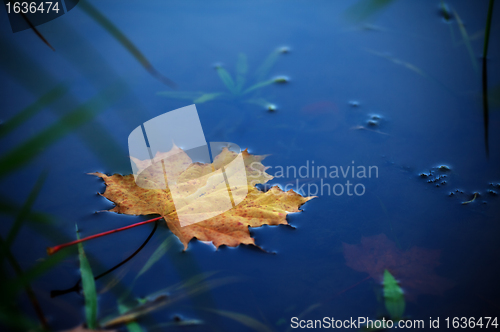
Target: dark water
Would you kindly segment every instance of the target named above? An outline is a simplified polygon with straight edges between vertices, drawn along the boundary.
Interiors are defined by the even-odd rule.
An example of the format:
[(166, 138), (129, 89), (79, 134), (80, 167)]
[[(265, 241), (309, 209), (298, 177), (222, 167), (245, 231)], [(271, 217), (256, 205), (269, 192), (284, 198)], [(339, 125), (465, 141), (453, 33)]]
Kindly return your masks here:
[[(485, 153), (480, 75), (487, 1), (454, 1), (447, 4), (465, 24), (474, 56), (472, 61), (456, 18), (446, 22), (439, 13), (440, 1), (396, 1), (359, 24), (348, 19), (345, 13), (355, 2), (306, 2), (158, 1), (140, 2), (93, 2), (143, 53), (157, 70), (177, 83), (179, 91), (226, 91), (213, 66), (221, 62), (233, 75), (239, 52), (247, 55), (250, 75), (278, 47), (289, 46), (290, 52), (281, 54), (268, 76), (287, 75), (289, 83), (262, 88), (260, 96), (277, 105), (276, 113), (238, 100), (212, 101), (196, 105), (208, 141), (231, 141), (255, 154), (272, 154), (264, 161), (273, 175), (279, 167), (311, 165), (378, 167), (378, 178), (322, 179), (331, 186), (348, 181), (365, 186), (364, 195), (323, 195), (303, 205), (303, 212), (287, 216), (291, 226), (251, 228), (257, 244), (269, 253), (248, 246), (215, 248), (193, 240), (185, 253), (177, 239), (168, 253), (134, 284), (132, 297), (144, 297), (202, 273), (218, 272), (208, 280), (231, 277), (232, 281), (161, 309), (139, 321), (145, 331), (178, 317), (203, 320), (205, 325), (171, 328), (198, 331), (247, 331), (250, 327), (200, 308), (210, 308), (245, 314), (280, 332), (290, 328), (290, 319), (318, 303), (303, 319), (369, 317), (373, 320), (385, 314), (380, 282), (346, 265), (342, 243), (359, 244), (362, 238), (384, 234), (404, 252), (413, 247), (440, 250), (439, 265), (433, 272), (446, 280), (444, 292), (424, 292), (407, 301), (405, 317), (428, 321), (429, 317), (466, 317), (498, 316), (500, 291), (498, 280), (500, 199), (488, 190), (500, 191), (490, 184), (500, 183), (499, 123), (498, 104), (490, 106), (490, 158)], [(59, 101), (65, 113), (117, 81), (121, 84), (119, 97), (97, 119), (45, 149), (30, 163), (1, 179), (1, 200), (22, 205), (43, 169), (49, 169), (48, 178), (32, 210), (51, 214), (59, 231), (72, 240), (76, 223), (84, 237), (148, 218), (93, 212), (111, 208), (113, 204), (95, 193), (105, 191), (103, 182), (86, 172), (131, 173), (127, 152), (127, 135), (138, 125), (158, 115), (193, 103), (159, 96), (157, 92), (171, 90), (148, 73), (113, 37), (78, 8), (38, 28), (57, 51), (53, 52), (31, 31), (12, 34), (5, 15), (0, 22), (2, 49), (0, 106), (2, 120), (8, 119), (60, 82), (67, 83), (74, 98)], [(77, 254), (72, 255), (31, 284), (54, 331), (72, 327), (84, 321), (83, 296), (73, 293), (50, 299), (49, 290), (71, 287), (79, 277)], [(146, 239), (152, 227), (145, 226), (88, 242), (85, 247), (96, 275), (127, 257)], [(120, 286), (99, 296), (100, 318), (115, 314), (121, 287), (130, 288), (137, 273), (156, 248), (170, 233), (163, 223), (150, 242), (134, 260), (97, 283), (98, 291), (118, 277)], [(24, 270), (46, 257), (45, 248), (59, 243), (26, 225), (11, 249)], [(2, 140), (2, 155), (54, 122), (58, 115), (47, 107)], [(499, 87), (499, 10), (494, 8), (488, 66), (489, 86)], [(36, 318), (27, 297), (19, 296), (19, 305), (28, 316)], [(11, 216), (2, 213), (1, 231), (5, 236), (13, 221)], [(92, 149), (77, 133), (86, 131), (97, 141)], [(103, 135), (94, 128), (99, 124), (115, 145), (105, 144)], [(303, 181), (305, 190), (322, 181), (317, 177)], [(271, 180), (284, 187), (292, 178)], [(445, 183), (427, 181), (446, 174)], [(380, 117), (375, 127), (367, 123), (375, 115)], [(481, 195), (468, 205), (460, 204), (473, 198), (475, 191)], [(448, 165), (450, 172), (435, 170), (440, 165)], [(432, 176), (424, 178), (418, 175), (432, 171)]]

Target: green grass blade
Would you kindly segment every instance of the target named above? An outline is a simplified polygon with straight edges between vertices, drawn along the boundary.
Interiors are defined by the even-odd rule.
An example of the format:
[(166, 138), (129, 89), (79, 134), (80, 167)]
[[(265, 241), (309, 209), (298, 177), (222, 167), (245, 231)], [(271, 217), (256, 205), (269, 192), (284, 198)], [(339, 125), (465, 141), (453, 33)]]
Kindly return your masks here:
[(392, 320), (400, 320), (404, 314), (405, 306), (405, 302), (403, 292), (398, 283), (391, 273), (387, 269), (384, 271), (383, 284), (383, 289), (385, 304), (386, 308), (389, 313)]
[(138, 274), (136, 277), (136, 279), (140, 277), (141, 275), (145, 273), (157, 262), (166, 254), (173, 244), (173, 236), (171, 235), (165, 239), (158, 247), (150, 257)]
[(18, 113), (11, 118), (0, 125), (0, 138), (5, 136), (28, 120), (44, 108), (52, 103), (62, 96), (68, 90), (67, 86), (63, 85), (59, 85), (41, 97), (35, 102)]
[(240, 53), (238, 59), (236, 70), (237, 77), (236, 78), (236, 88), (238, 92), (242, 92), (241, 91), (245, 83), (246, 75), (248, 71), (248, 64), (246, 55), (244, 53)]
[(490, 0), (488, 9), (486, 25), (483, 49), (483, 58), (486, 58), (487, 56), (489, 43), (489, 39), (491, 27), (492, 17), (493, 10), (494, 0)]
[(193, 103), (200, 104), (208, 101), (213, 100), (220, 96), (224, 94), (225, 93), (207, 93), (194, 100)]
[(385, 8), (395, 0), (361, 0), (347, 9), (346, 13), (346, 17), (351, 20), (357, 22), (365, 20), (371, 16), (379, 12)]
[(473, 50), (472, 46), (470, 42), (470, 39), (463, 23), (460, 17), (456, 11), (454, 11), (454, 16), (456, 17), (460, 32), (461, 32), (463, 40), (466, 46), (475, 72), (478, 73), (478, 67), (476, 57)]
[(21, 144), (0, 158), (0, 178), (6, 175), (10, 172), (18, 169), (33, 159), (46, 148), (85, 123), (91, 120), (108, 106), (109, 102), (107, 95), (107, 91), (103, 91), (97, 96), (80, 106), (70, 113), (65, 115), (57, 122), (25, 142)]
[(218, 74), (220, 78), (223, 82), (224, 84), (232, 94), (237, 94), (237, 90), (234, 82), (231, 76), (223, 67), (219, 66), (216, 69)]
[(118, 41), (151, 75), (163, 83), (172, 88), (176, 88), (176, 84), (171, 80), (160, 73), (153, 67), (149, 61), (128, 37), (124, 34), (104, 15), (87, 1), (80, 1), (78, 7), (84, 11), (88, 15), (96, 22), (100, 25)]
[(211, 312), (224, 317), (229, 318), (249, 328), (259, 332), (271, 332), (274, 331), (266, 325), (255, 319), (249, 316), (239, 313), (229, 311), (213, 309), (205, 308), (204, 310)]
[(275, 83), (275, 80), (273, 79), (265, 81), (256, 84), (250, 87), (243, 92), (243, 94), (246, 94), (253, 91), (264, 87), (272, 84)]
[[(143, 330), (139, 324), (137, 322), (133, 321), (126, 324), (127, 330), (130, 332), (143, 332)], [(130, 310), (130, 308), (129, 307), (125, 305), (120, 303), (118, 306), (118, 310), (121, 315), (125, 314), (126, 312)]]
[[(85, 300), (85, 313), (87, 325), (89, 329), (97, 329), (97, 296), (94, 278), (89, 262), (84, 251), (82, 243), (78, 243), (78, 248), (80, 264), (81, 281), (82, 285), (83, 292)], [(77, 238), (80, 239), (77, 226), (76, 228)]]
[(10, 248), (14, 241), (26, 218), (30, 213), (33, 205), (40, 192), (49, 172), (45, 170), (38, 178), (27, 199), (23, 205), (12, 226), (6, 238), (6, 245)]

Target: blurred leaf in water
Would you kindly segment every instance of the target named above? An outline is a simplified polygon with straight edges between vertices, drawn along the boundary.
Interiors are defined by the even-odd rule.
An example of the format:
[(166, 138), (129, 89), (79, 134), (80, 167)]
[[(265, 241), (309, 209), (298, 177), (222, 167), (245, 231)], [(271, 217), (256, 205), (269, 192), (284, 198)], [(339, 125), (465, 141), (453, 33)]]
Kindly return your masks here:
[(286, 47), (280, 47), (282, 48), (278, 48), (271, 52), (258, 69), (257, 68), (256, 75), (256, 79), (259, 83), (259, 81), (263, 81), (269, 74), (271, 70), (272, 69), (279, 58), (281, 54), (285, 54), (289, 52), (289, 49)]
[[(82, 284), (83, 293), (85, 300), (85, 312), (87, 327), (90, 329), (95, 329), (97, 326), (97, 296), (94, 278), (89, 262), (85, 254), (82, 243), (78, 243), (78, 248), (80, 264), (80, 269)], [(79, 239), (78, 231), (77, 227), (77, 238)]]
[(204, 310), (208, 311), (213, 313), (233, 320), (253, 330), (260, 332), (272, 332), (273, 330), (263, 323), (247, 315), (240, 313), (223, 310), (205, 308)]
[[(248, 63), (247, 56), (243, 53), (239, 54), (236, 66), (236, 80), (234, 80), (230, 73), (226, 69), (220, 65), (216, 65), (215, 69), (228, 92), (170, 92), (172, 91), (159, 92), (156, 94), (170, 98), (190, 100), (194, 103), (199, 104), (210, 101), (215, 100), (227, 99), (232, 100), (238, 100), (244, 103), (259, 105), (270, 111), (276, 110), (276, 106), (268, 102), (259, 96), (256, 92), (261, 89), (272, 84), (279, 83), (288, 83), (288, 77), (281, 76), (271, 79), (265, 79), (281, 54), (289, 53), (288, 47), (282, 47), (273, 51), (266, 59), (263, 64), (259, 67), (254, 75), (256, 79), (254, 83), (244, 90), (248, 74)], [(243, 96), (253, 92), (253, 96)]]
[[(131, 321), (127, 323), (126, 324), (127, 330), (130, 332), (143, 332), (143, 330), (140, 325), (136, 322), (135, 321)], [(118, 306), (118, 310), (121, 315), (125, 314), (130, 308), (127, 306), (123, 304), (119, 304)]]
[(464, 24), (456, 11), (453, 11), (455, 18), (456, 16), (458, 26), (460, 31), (462, 35), (462, 37), (468, 51), (471, 62), (476, 73), (476, 74), (479, 72), (477, 62), (477, 60), (470, 42), (470, 39)]
[(393, 0), (361, 0), (347, 9), (346, 14), (347, 18), (354, 21), (362, 21), (379, 12), (386, 8), (389, 5), (395, 1)]
[(456, 94), (444, 84), (431, 75), (424, 71), (418, 67), (408, 62), (399, 59), (389, 54), (375, 51), (374, 50), (366, 49), (367, 52), (372, 54), (386, 59), (397, 65), (399, 65), (412, 71), (425, 78), (430, 79), (456, 97)]
[(89, 1), (80, 1), (78, 8), (82, 9), (87, 14), (113, 36), (118, 42), (124, 46), (133, 57), (154, 77), (166, 85), (172, 88), (176, 88), (176, 84), (171, 80), (163, 75), (154, 68), (146, 57), (142, 53), (126, 35), (119, 30), (117, 26), (113, 23), (95, 7), (91, 5)]
[(384, 282), (384, 272), (387, 268), (397, 278), (405, 291), (405, 296), (410, 300), (415, 300), (416, 296), (422, 294), (441, 295), (447, 290), (454, 286), (454, 282), (438, 275), (433, 270), (440, 265), (439, 258), (440, 254), (440, 250), (434, 250), (423, 248), (413, 247), (406, 251), (399, 249), (394, 242), (390, 241), (384, 233), (379, 235), (368, 237), (362, 237), (360, 245), (354, 245), (343, 243), (344, 255), (347, 266), (357, 271), (367, 273), (378, 282)]
[(217, 66), (216, 69), (219, 76), (222, 81), (225, 85), (228, 90), (233, 94), (237, 94), (238, 92), (236, 88), (235, 84), (230, 74), (221, 66)]
[[(55, 86), (59, 84), (59, 80), (54, 77), (15, 44), (4, 38), (0, 38), (0, 49), (6, 50), (0, 53), (0, 68), (15, 81), (23, 87), (29, 92), (36, 96), (42, 95), (47, 93), (47, 86)], [(120, 146), (106, 128), (97, 121), (91, 120), (88, 124), (79, 128), (74, 132), (81, 137), (83, 141), (103, 162), (108, 167), (112, 169), (120, 168), (129, 159), (124, 157), (127, 155), (122, 146)], [(68, 93), (60, 96), (58, 102), (51, 104), (50, 110), (59, 118), (65, 116), (69, 107), (73, 107), (80, 104), (79, 99)], [(123, 93), (123, 84), (119, 81), (113, 81), (107, 87), (108, 94), (107, 98), (110, 103), (117, 100)]]
[(202, 103), (215, 99), (223, 94), (224, 93), (206, 93), (208, 94), (204, 94), (198, 98), (193, 101), (195, 103)]
[(140, 277), (141, 275), (145, 273), (157, 262), (165, 255), (172, 246), (173, 244), (173, 235), (171, 235), (164, 240), (149, 258), (143, 267), (138, 274), (137, 273), (136, 279)]
[(390, 315), (390, 317), (393, 321), (397, 321), (401, 319), (403, 315), (405, 308), (405, 303), (403, 291), (394, 277), (387, 269), (385, 269), (383, 279), (383, 286), (384, 300), (385, 306)]
[(17, 170), (24, 165), (33, 159), (46, 148), (64, 136), (71, 133), (76, 129), (95, 117), (99, 113), (103, 111), (110, 104), (109, 95), (109, 91), (103, 91), (89, 101), (78, 107), (70, 113), (65, 115), (54, 124), (50, 126), (10, 151), (0, 158), (0, 178), (7, 175), (10, 172)]
[(69, 330), (61, 331), (64, 332), (116, 332), (116, 330), (104, 330), (98, 329), (100, 330), (94, 329), (90, 329), (86, 328), (83, 324), (78, 326), (77, 326)]
[[(131, 308), (126, 306), (122, 304), (119, 307), (120, 315), (105, 322), (100, 325), (106, 328), (124, 324), (129, 324), (136, 321), (137, 319), (154, 311), (158, 310), (164, 306), (168, 303), (168, 295), (161, 295), (153, 299), (146, 301), (136, 306)], [(134, 331), (139, 331), (134, 325)]]
[(48, 170), (44, 170), (38, 178), (27, 199), (21, 208), (10, 230), (6, 239), (6, 245), (10, 248), (18, 234), (27, 216), (31, 211), (33, 205), (40, 192), (48, 174)]
[[(136, 322), (138, 319), (162, 308), (165, 306), (171, 306), (175, 303), (183, 299), (208, 292), (213, 288), (234, 282), (234, 278), (229, 277), (212, 280), (206, 280), (216, 273), (202, 273), (192, 277), (185, 281), (170, 286), (166, 288), (153, 293), (143, 298), (135, 299), (133, 304), (125, 304), (123, 299), (118, 300), (118, 315), (114, 317), (104, 319), (101, 326), (107, 328), (125, 324), (130, 332), (138, 332), (144, 330)], [(176, 326), (195, 325), (202, 324), (202, 322), (197, 320), (179, 320), (172, 322), (163, 323), (154, 327), (155, 328), (171, 326), (172, 327)]]
[(244, 85), (246, 79), (246, 75), (248, 71), (248, 66), (247, 57), (244, 53), (240, 53), (239, 55), (237, 64), (236, 69), (236, 90), (240, 93)]
[(58, 85), (47, 93), (38, 99), (38, 100), (21, 111), (8, 120), (0, 124), (0, 138), (5, 136), (31, 118), (35, 115), (42, 110), (47, 107), (58, 99), (68, 91), (68, 87), (65, 85)]

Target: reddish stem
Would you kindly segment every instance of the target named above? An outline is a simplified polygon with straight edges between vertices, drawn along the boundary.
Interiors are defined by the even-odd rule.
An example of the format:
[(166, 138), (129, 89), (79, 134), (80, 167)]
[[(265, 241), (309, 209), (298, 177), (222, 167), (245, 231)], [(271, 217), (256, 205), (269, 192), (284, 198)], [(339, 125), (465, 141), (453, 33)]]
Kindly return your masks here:
[(154, 222), (158, 220), (164, 218), (162, 217), (158, 217), (152, 219), (137, 223), (123, 227), (108, 231), (93, 235), (77, 240), (73, 241), (63, 244), (52, 247), (48, 247), (47, 250), (48, 255), (51, 255), (66, 247), (86, 241), (92, 239), (100, 237), (118, 232), (149, 223)]

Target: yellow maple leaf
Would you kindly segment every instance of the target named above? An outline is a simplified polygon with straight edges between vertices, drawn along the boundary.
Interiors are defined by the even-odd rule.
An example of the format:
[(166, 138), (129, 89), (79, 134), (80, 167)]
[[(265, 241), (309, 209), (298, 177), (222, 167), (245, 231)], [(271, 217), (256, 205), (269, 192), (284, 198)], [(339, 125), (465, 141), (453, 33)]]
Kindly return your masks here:
[[(265, 183), (274, 178), (265, 172), (266, 168), (261, 162), (266, 156), (250, 155), (247, 150), (241, 152), (245, 168), (241, 171), (247, 174), (231, 174), (231, 179), (245, 180), (245, 188), (232, 188), (233, 207), (227, 210), (223, 209), (223, 195), (227, 195), (226, 182), (216, 180), (220, 178), (211, 175), (216, 171), (222, 169), (239, 155), (225, 147), (212, 164), (193, 163), (190, 157), (175, 145), (171, 151), (164, 153), (157, 153), (152, 162), (133, 159), (141, 176), (115, 174), (110, 176), (97, 172), (92, 174), (101, 177), (107, 186), (105, 191), (102, 195), (117, 205), (109, 211), (132, 215), (141, 215), (158, 214), (162, 216), (170, 230), (177, 236), (187, 249), (189, 241), (194, 238), (211, 242), (217, 247), (224, 245), (235, 247), (241, 244), (255, 244), (254, 238), (250, 236), (249, 227), (258, 227), (265, 224), (270, 225), (288, 224), (286, 218), (287, 213), (300, 212), (299, 207), (313, 197), (304, 197), (291, 190), (284, 192), (276, 185), (266, 192), (258, 190), (255, 185)], [(200, 214), (204, 209), (226, 211), (204, 220), (182, 227), (177, 214), (186, 213)], [(166, 183), (168, 177), (169, 188), (163, 188), (157, 184), (161, 182)], [(200, 186), (210, 189), (198, 195)], [(172, 192), (181, 196), (174, 203)], [(237, 197), (241, 197), (241, 202), (234, 204)], [(168, 160), (168, 167), (165, 167), (164, 160)], [(175, 180), (177, 184), (173, 186), (169, 185)], [(238, 196), (238, 191), (245, 191)]]

